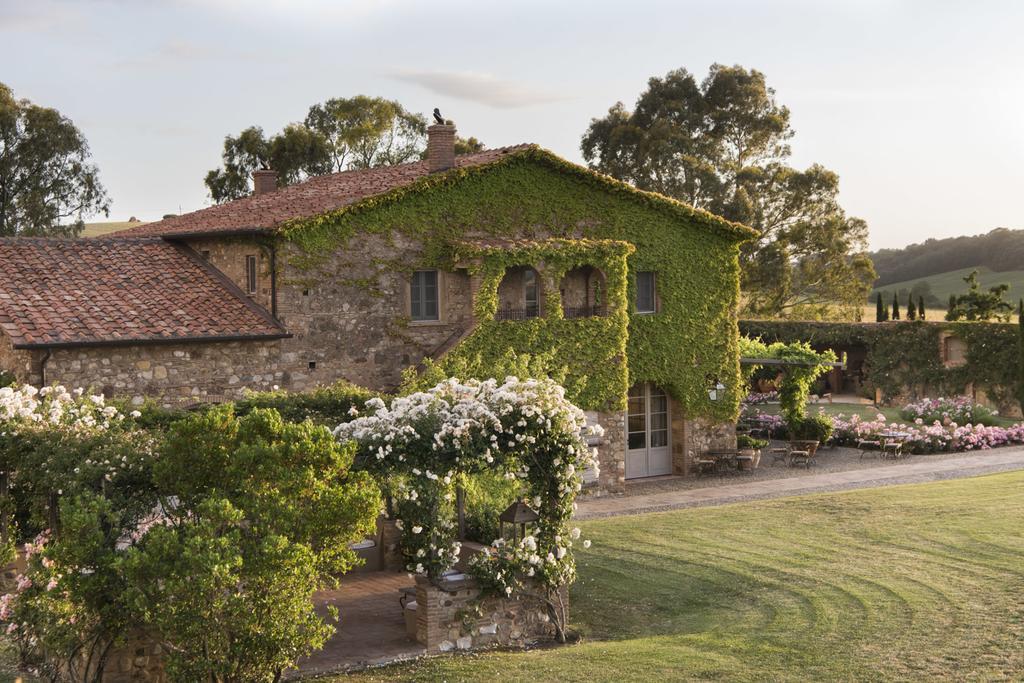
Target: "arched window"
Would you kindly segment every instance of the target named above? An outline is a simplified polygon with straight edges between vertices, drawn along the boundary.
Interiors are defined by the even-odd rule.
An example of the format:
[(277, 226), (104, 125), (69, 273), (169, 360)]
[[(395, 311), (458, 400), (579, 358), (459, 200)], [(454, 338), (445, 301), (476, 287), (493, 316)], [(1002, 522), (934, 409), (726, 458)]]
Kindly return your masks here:
[(520, 320), (536, 318), (541, 316), (543, 303), (543, 289), (541, 279), (538, 272), (530, 266), (517, 266), (507, 268), (498, 289), (498, 309), (495, 316), (495, 320)]
[(571, 269), (563, 276), (560, 286), (563, 310), (563, 317), (568, 319), (607, 315), (605, 284), (605, 276), (600, 269), (588, 265)]

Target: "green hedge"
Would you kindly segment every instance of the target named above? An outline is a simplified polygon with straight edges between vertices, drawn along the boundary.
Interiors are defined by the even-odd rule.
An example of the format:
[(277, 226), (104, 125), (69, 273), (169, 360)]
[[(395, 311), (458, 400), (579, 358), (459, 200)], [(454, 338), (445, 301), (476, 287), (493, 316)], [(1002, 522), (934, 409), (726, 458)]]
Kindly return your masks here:
[[(362, 409), (368, 399), (380, 395), (367, 389), (344, 381), (303, 392), (271, 391), (250, 393), (244, 398), (234, 402), (234, 413), (240, 417), (247, 415), (255, 409), (275, 409), (287, 422), (302, 422), (308, 419), (315, 424), (333, 428), (352, 419), (351, 408)], [(210, 410), (215, 404), (201, 404), (190, 409), (164, 408), (151, 398), (140, 406), (133, 406), (126, 398), (112, 401), (125, 415), (137, 409), (141, 414), (135, 421), (141, 428), (165, 430), (173, 423), (189, 415)]]
[[(872, 391), (877, 388), (889, 396), (904, 394), (915, 396), (963, 393), (969, 384), (981, 386), (995, 403), (1002, 405), (1014, 401), (1019, 373), (1018, 330), (1015, 324), (972, 322), (940, 322), (916, 321), (869, 323), (794, 322), (786, 321), (740, 321), (742, 334), (768, 341), (807, 341), (815, 348), (846, 349), (852, 347), (863, 347), (867, 353), (864, 366), (866, 390)], [(960, 338), (966, 345), (966, 363), (957, 367), (946, 367), (943, 362), (941, 340), (946, 332)]]

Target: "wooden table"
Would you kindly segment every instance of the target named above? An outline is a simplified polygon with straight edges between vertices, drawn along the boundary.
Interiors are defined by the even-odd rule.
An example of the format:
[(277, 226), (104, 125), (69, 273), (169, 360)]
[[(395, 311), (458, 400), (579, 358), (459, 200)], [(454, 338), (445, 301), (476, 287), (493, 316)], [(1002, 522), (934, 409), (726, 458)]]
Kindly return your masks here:
[(880, 449), (882, 457), (892, 457), (893, 459), (904, 457), (902, 450), (903, 443), (912, 435), (907, 432), (900, 432), (890, 431), (877, 434), (881, 440), (881, 445)]
[(740, 452), (735, 449), (725, 449), (723, 450), (709, 450), (702, 453), (704, 457), (715, 460), (716, 464), (716, 471), (721, 474), (731, 466), (734, 469), (738, 468), (736, 459)]

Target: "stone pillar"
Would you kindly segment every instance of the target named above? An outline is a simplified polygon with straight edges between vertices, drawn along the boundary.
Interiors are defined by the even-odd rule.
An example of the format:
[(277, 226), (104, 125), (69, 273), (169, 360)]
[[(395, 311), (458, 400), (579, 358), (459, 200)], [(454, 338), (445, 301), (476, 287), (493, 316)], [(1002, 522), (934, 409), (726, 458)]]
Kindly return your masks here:
[(626, 415), (624, 411), (598, 413), (598, 423), (604, 430), (603, 440), (598, 447), (598, 459), (600, 471), (597, 494), (620, 493), (625, 492), (625, 425)]

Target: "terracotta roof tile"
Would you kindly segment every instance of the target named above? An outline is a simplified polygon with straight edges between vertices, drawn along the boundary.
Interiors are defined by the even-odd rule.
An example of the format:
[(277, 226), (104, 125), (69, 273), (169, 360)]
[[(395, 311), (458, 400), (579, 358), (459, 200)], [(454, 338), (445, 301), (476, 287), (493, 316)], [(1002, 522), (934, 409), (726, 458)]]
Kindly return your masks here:
[(249, 300), (238, 288), (187, 248), (157, 239), (72, 239), (4, 238), (0, 240), (0, 327), (19, 349), (27, 347), (137, 342), (153, 342), (226, 338), (281, 338), (288, 334), (263, 308)]
[[(313, 216), (335, 210), (363, 199), (406, 186), (429, 174), (426, 160), (407, 164), (349, 171), (315, 177), (301, 183), (281, 188), (275, 191), (251, 196), (115, 233), (116, 237), (155, 236), (183, 236), (266, 231), (293, 218)], [(457, 169), (495, 162), (508, 154), (533, 148), (533, 145), (520, 145), (457, 156), (455, 160)]]

